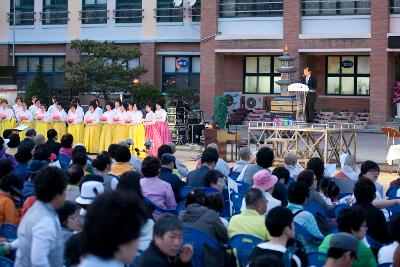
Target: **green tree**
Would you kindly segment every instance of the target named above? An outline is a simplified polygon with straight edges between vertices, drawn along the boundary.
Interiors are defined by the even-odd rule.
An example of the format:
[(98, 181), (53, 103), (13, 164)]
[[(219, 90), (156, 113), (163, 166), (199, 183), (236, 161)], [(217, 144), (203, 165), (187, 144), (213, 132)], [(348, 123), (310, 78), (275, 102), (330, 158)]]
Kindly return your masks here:
[(129, 93), (131, 93), (134, 100), (138, 102), (141, 107), (143, 107), (150, 101), (155, 101), (163, 98), (163, 94), (161, 93), (160, 89), (146, 82), (138, 85), (130, 90)]
[(69, 89), (79, 89), (79, 91), (91, 94), (95, 93), (98, 94), (107, 101), (109, 100), (109, 94), (113, 92), (124, 92), (131, 91), (141, 86), (131, 82), (147, 71), (142, 67), (132, 68), (128, 67), (128, 62), (133, 59), (141, 57), (139, 48), (122, 48), (111, 42), (99, 42), (91, 40), (75, 40), (71, 42), (71, 48), (75, 49), (84, 58), (79, 62), (66, 61), (63, 67), (65, 74), (63, 82), (64, 86)]
[(36, 73), (34, 78), (30, 86), (29, 87), (25, 98), (27, 99), (31, 99), (31, 97), (35, 95), (36, 96), (41, 100), (41, 102), (47, 105), (49, 102), (49, 94), (46, 81), (45, 81), (42, 70), (42, 67), (38, 65), (36, 68)]

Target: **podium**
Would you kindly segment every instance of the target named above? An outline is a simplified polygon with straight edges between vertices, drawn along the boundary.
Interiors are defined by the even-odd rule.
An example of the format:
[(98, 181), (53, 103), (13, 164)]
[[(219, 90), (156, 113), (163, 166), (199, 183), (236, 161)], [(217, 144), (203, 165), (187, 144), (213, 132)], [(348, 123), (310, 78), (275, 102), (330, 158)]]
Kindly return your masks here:
[(299, 121), (306, 121), (305, 106), (306, 108), (306, 99), (309, 88), (307, 85), (300, 83), (293, 83), (288, 86), (288, 91), (290, 92), (294, 92), (296, 95), (297, 106), (296, 113), (296, 120)]

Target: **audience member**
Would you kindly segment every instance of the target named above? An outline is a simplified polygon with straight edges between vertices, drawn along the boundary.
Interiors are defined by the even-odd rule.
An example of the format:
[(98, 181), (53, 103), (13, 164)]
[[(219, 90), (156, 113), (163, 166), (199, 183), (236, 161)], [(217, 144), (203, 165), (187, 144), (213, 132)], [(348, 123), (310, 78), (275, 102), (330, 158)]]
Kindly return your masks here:
[(233, 172), (242, 172), (243, 169), (250, 164), (251, 159), (252, 155), (251, 150), (247, 147), (243, 147), (239, 149), (239, 158), (240, 158), (235, 164), (232, 169)]
[(188, 173), (187, 178), (187, 184), (188, 186), (201, 187), (205, 187), (205, 174), (210, 170), (214, 169), (215, 166), (218, 160), (218, 156), (215, 152), (215, 150), (208, 148), (203, 151), (201, 158), (201, 165), (197, 169), (192, 171)]
[(11, 174), (13, 171), (13, 167), (12, 163), (9, 159), (5, 158), (0, 158), (0, 180), (5, 176)]
[(117, 148), (121, 145), (115, 144), (111, 144), (108, 149), (109, 150), (107, 150), (110, 155), (112, 159), (112, 163), (113, 163), (117, 162), (115, 160), (116, 152)]
[[(153, 233), (154, 221), (152, 218), (152, 213), (155, 208), (144, 202), (145, 209), (146, 213), (146, 221), (141, 230), (138, 240), (138, 247), (137, 245), (138, 250), (142, 252), (148, 248), (151, 242), (153, 237)], [(140, 182), (141, 176), (137, 172), (132, 171), (124, 173), (121, 177), (118, 184), (116, 189), (122, 191), (129, 191), (135, 193), (140, 199), (144, 201), (144, 197), (141, 189)]]
[(237, 180), (238, 181), (242, 181), (250, 185), (254, 184), (253, 183), (253, 177), (255, 173), (261, 170), (267, 170), (272, 166), (274, 159), (274, 153), (271, 148), (265, 147), (261, 147), (258, 151), (256, 155), (256, 164), (251, 164), (245, 167), (242, 171)]
[(209, 170), (205, 175), (205, 186), (211, 188), (213, 188), (219, 191), (220, 192), (222, 192), (224, 185), (224, 175), (220, 172), (217, 170)]
[(4, 151), (6, 151), (6, 145), (5, 141), (1, 136), (0, 138), (0, 159), (6, 159), (10, 161), (13, 167), (15, 167), (17, 164), (17, 162), (14, 157)]
[[(277, 256), (282, 263), (284, 261), (285, 253), (287, 249), (287, 242), (295, 238), (295, 229), (293, 221), (293, 215), (291, 211), (287, 208), (283, 207), (276, 207), (269, 212), (265, 220), (265, 224), (271, 236), (271, 240), (258, 244), (253, 250), (248, 260), (251, 262), (259, 257), (269, 255), (273, 255)], [(291, 259), (291, 266), (295, 266), (299, 267), (303, 265), (298, 255), (294, 254)]]
[(134, 193), (120, 191), (112, 192), (112, 191), (99, 196), (93, 203), (87, 213), (82, 234), (82, 243), (84, 258), (78, 267), (107, 266), (120, 266), (124, 264), (130, 264), (135, 256), (136, 252), (137, 242), (142, 225), (146, 222), (146, 213), (142, 202)]
[(109, 174), (116, 176), (120, 176), (124, 173), (132, 170), (132, 166), (129, 162), (131, 157), (131, 154), (129, 148), (125, 146), (121, 146), (119, 145), (116, 150), (115, 153), (115, 158), (116, 162), (111, 164), (111, 168), (109, 172)]
[[(213, 210), (218, 214), (219, 214), (223, 213), (224, 209), (224, 199), (222, 193), (218, 192), (210, 193), (212, 192), (207, 192), (206, 197), (205, 206)], [(221, 216), (220, 215), (220, 219), (227, 230), (228, 228), (229, 223), (227, 219)]]
[(367, 160), (361, 164), (361, 168), (360, 177), (364, 177), (369, 179), (375, 184), (376, 190), (376, 195), (378, 199), (383, 199), (384, 196), (383, 191), (384, 191), (383, 186), (379, 183), (377, 182), (379, 174), (380, 174), (380, 169), (377, 163), (373, 162), (374, 161)]
[[(366, 216), (365, 212), (361, 207), (353, 206), (355, 207), (347, 208), (343, 209), (339, 214), (337, 221), (338, 231), (343, 232), (350, 233), (359, 240), (358, 253), (358, 258), (354, 260), (352, 266), (355, 267), (361, 267), (366, 266), (374, 267), (377, 265), (375, 257), (370, 248), (365, 245), (363, 241), (366, 234), (367, 227)], [(329, 249), (329, 245), (332, 238), (334, 234), (330, 234), (325, 237), (319, 248), (319, 252), (327, 253)]]
[[(187, 195), (185, 204), (186, 208), (179, 214), (179, 217), (182, 221), (185, 226), (189, 226), (201, 230), (207, 234), (216, 241), (222, 244), (227, 243), (228, 239), (228, 235), (227, 230), (221, 221), (218, 215), (215, 211), (210, 209), (205, 206), (205, 196), (204, 192), (199, 189), (194, 189)], [(224, 255), (223, 251), (214, 251), (211, 249), (205, 248), (205, 267), (220, 266), (220, 267), (224, 266)]]
[[(326, 177), (324, 176), (325, 170), (325, 168), (324, 163), (321, 158), (317, 157), (311, 157), (307, 163), (306, 170), (310, 170), (313, 171), (315, 176), (317, 180), (317, 188), (319, 188), (319, 184), (322, 179)], [(329, 178), (328, 176), (327, 178)]]
[[(291, 210), (294, 216), (294, 222), (300, 225), (306, 229), (310, 234), (322, 240), (324, 237), (320, 231), (315, 218), (314, 218), (313, 214), (307, 211), (303, 207), (307, 201), (309, 195), (309, 191), (306, 184), (302, 183), (304, 182), (297, 181), (290, 186), (288, 192), (288, 199), (289, 203), (287, 207)], [(304, 246), (307, 253), (317, 251), (320, 244), (320, 242), (313, 240), (309, 240), (300, 235), (299, 240)]]
[[(175, 165), (177, 169), (178, 173), (180, 177), (187, 177), (188, 173), (189, 172), (187, 167), (183, 164), (181, 160), (179, 160), (175, 155)], [(175, 143), (171, 142), (167, 144), (171, 147), (172, 150), (172, 154), (175, 154), (176, 152), (176, 147)]]
[(170, 184), (172, 188), (174, 193), (175, 199), (178, 203), (180, 201), (179, 192), (182, 187), (186, 184), (176, 175), (172, 173), (173, 169), (175, 165), (175, 158), (172, 154), (168, 153), (164, 153), (160, 158), (161, 162), (161, 166), (159, 178), (164, 181)]
[(284, 157), (284, 161), (285, 167), (290, 173), (290, 177), (296, 180), (299, 173), (303, 171), (304, 169), (298, 162), (296, 153), (292, 151), (289, 151)]
[(57, 212), (60, 222), (62, 228), (63, 242), (64, 240), (64, 244), (68, 239), (72, 235), (74, 231), (81, 231), (81, 222), (79, 214), (80, 208), (75, 202), (69, 201), (65, 201), (64, 206), (57, 210)]
[(172, 150), (171, 146), (168, 145), (168, 144), (164, 144), (160, 146), (157, 151), (157, 157), (161, 160), (162, 155), (167, 154), (165, 153), (172, 154)]
[(44, 144), (40, 144), (36, 146), (35, 145), (33, 156), (33, 160), (44, 161), (50, 162), (50, 158), (51, 152), (48, 147)]
[(245, 199), (246, 209), (239, 214), (233, 216), (230, 221), (228, 230), (229, 238), (239, 234), (245, 234), (254, 236), (258, 237), (263, 240), (270, 240), (270, 235), (265, 225), (265, 218), (264, 214), (266, 213), (268, 203), (263, 192), (257, 188), (252, 188), (247, 191), (245, 195)]
[(336, 205), (338, 201), (340, 189), (339, 188), (332, 179), (328, 178), (323, 178), (320, 183), (320, 192), (319, 192), (321, 196), (324, 200), (327, 205), (330, 206)]
[(61, 139), (61, 147), (59, 152), (60, 154), (64, 154), (66, 156), (70, 159), (72, 159), (72, 152), (73, 136), (70, 134), (65, 134), (67, 135), (63, 135)]
[(391, 234), (394, 240), (391, 244), (384, 246), (379, 250), (378, 257), (378, 263), (380, 264), (393, 262), (394, 258), (394, 254), (396, 249), (399, 245), (400, 241), (400, 213), (397, 213), (391, 216), (390, 226)]
[(272, 171), (272, 175), (274, 175), (278, 178), (278, 182), (275, 184), (272, 196), (277, 199), (280, 200), (283, 206), (287, 206), (288, 203), (287, 198), (287, 189), (290, 184), (289, 185), (290, 177), (290, 172), (284, 167), (277, 167)]
[[(257, 188), (263, 191), (268, 204), (267, 207), (266, 213), (263, 215), (267, 215), (270, 210), (278, 206), (281, 206), (281, 201), (276, 199), (272, 196), (272, 193), (274, 189), (274, 187), (278, 180), (278, 178), (270, 173), (268, 170), (261, 170), (254, 174), (253, 179), (253, 188)], [(244, 211), (246, 209), (245, 200), (246, 199), (243, 199), (242, 204), (241, 211)]]
[(68, 178), (64, 171), (56, 167), (44, 167), (35, 178), (35, 188), (37, 200), (22, 219), (18, 229), (18, 249), (16, 255), (15, 266), (43, 266), (62, 267), (63, 263), (64, 243), (62, 237), (61, 225), (55, 210), (62, 207), (64, 203)]
[(193, 249), (191, 245), (182, 244), (183, 236), (183, 224), (176, 215), (170, 214), (166, 214), (155, 222), (154, 229), (153, 240), (148, 249), (144, 252), (139, 261), (138, 267), (146, 267), (150, 266), (165, 267), (188, 267), (192, 266), (190, 262), (193, 255)]
[(34, 139), (35, 146), (42, 145), (44, 145), (46, 141), (45, 137), (43, 135), (39, 134), (40, 135), (36, 135)]
[[(131, 159), (130, 157), (129, 164), (134, 168), (131, 170), (138, 172), (142, 177), (141, 169), (142, 165), (142, 161), (133, 154), (131, 154)], [(129, 149), (130, 147), (130, 145), (125, 141), (121, 142), (120, 141), (119, 145), (128, 147)]]
[(7, 150), (8, 153), (13, 155), (15, 154), (17, 150), (19, 145), (20, 145), (20, 138), (18, 134), (12, 133), (9, 137), (9, 142), (7, 144), (8, 149)]
[(19, 148), (25, 148), (31, 151), (33, 150), (35, 146), (34, 139), (36, 135), (36, 131), (33, 129), (28, 129), (25, 134), (25, 137), (21, 142), (19, 146)]
[(351, 155), (347, 155), (344, 161), (342, 170), (335, 174), (334, 177), (344, 179), (349, 179), (355, 181), (357, 181), (360, 173), (360, 169), (358, 168), (356, 164), (356, 160), (355, 156)]
[[(80, 215), (83, 219), (86, 215), (86, 213), (89, 207), (95, 199), (99, 196), (104, 193), (104, 188), (101, 176), (93, 175), (88, 175), (84, 177), (86, 180), (82, 179), (81, 181), (80, 188), (80, 194), (75, 200), (75, 202), (79, 204), (81, 206)], [(98, 180), (101, 179), (101, 181)]]
[(23, 191), (23, 198), (26, 199), (31, 196), (35, 196), (35, 187), (34, 178), (39, 171), (45, 167), (49, 165), (47, 161), (43, 161), (33, 160), (29, 165), (27, 171), (27, 172), (29, 176), (28, 181), (24, 182), (23, 188), (22, 193)]
[(14, 169), (13, 174), (17, 176), (20, 181), (24, 182), (28, 180), (29, 179), (29, 175), (27, 171), (28, 170), (29, 162), (32, 158), (32, 154), (31, 151), (25, 148), (18, 148), (16, 155), (15, 153), (15, 158), (17, 162), (17, 164)]
[(79, 186), (80, 182), (84, 175), (84, 171), (81, 165), (77, 164), (72, 164), (68, 167), (67, 172), (67, 174), (69, 178), (69, 183), (67, 187), (66, 198), (67, 201), (75, 201), (76, 198), (80, 196), (80, 191)]
[(57, 142), (58, 138), (58, 134), (56, 130), (54, 129), (49, 129), (47, 132), (47, 139), (48, 139), (45, 144), (48, 146), (52, 154), (58, 155), (61, 148), (61, 143)]
[(376, 196), (375, 192), (376, 192), (375, 184), (371, 180), (367, 178), (361, 177), (356, 183), (354, 189), (354, 193), (356, 201), (356, 205), (360, 206), (366, 212), (367, 218), (367, 234), (371, 237), (378, 242), (385, 244), (391, 242), (391, 238), (386, 224), (386, 220), (383, 212), (379, 209), (372, 205), (372, 202)]
[(23, 196), (22, 192), (23, 184), (15, 175), (7, 175), (0, 180), (0, 224), (7, 223), (18, 225), (20, 216), (19, 210), (16, 206), (15, 201), (20, 200)]
[[(143, 160), (142, 167), (142, 172), (144, 176), (140, 181), (141, 188), (144, 196), (150, 200), (159, 207), (163, 208), (172, 209), (176, 207), (176, 202), (172, 188), (170, 184), (164, 181), (159, 178), (161, 163), (159, 159), (152, 156), (148, 156)], [(154, 212), (153, 216), (156, 220), (160, 216), (158, 212)]]
[(352, 266), (353, 260), (357, 258), (358, 254), (357, 253), (359, 246), (359, 242), (356, 237), (348, 233), (337, 233), (332, 236), (330, 241), (327, 256), (328, 257), (324, 267), (348, 267)]
[(263, 255), (255, 258), (250, 261), (248, 266), (251, 267), (284, 267), (284, 265), (282, 259), (275, 255), (271, 254), (267, 255)]
[(116, 178), (109, 174), (108, 174), (111, 169), (111, 163), (112, 165), (111, 157), (109, 153), (105, 151), (103, 151), (97, 155), (96, 159), (93, 160), (92, 165), (94, 169), (94, 174), (102, 176), (104, 180), (104, 184), (103, 182), (105, 192), (107, 192), (111, 190), (113, 190), (117, 187), (118, 181)]
[(219, 149), (217, 144), (213, 143), (210, 144), (206, 147), (208, 148), (212, 148), (216, 150), (218, 158), (217, 162), (215, 166), (215, 169), (219, 171), (225, 176), (227, 177), (230, 173), (230, 169), (229, 165), (226, 161), (219, 157)]

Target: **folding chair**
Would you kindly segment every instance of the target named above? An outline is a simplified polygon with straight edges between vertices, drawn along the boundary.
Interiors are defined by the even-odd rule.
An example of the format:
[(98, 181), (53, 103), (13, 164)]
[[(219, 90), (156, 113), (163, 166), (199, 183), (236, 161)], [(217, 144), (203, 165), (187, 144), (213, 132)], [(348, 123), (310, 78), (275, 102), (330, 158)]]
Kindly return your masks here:
[(1, 236), (9, 240), (13, 240), (17, 239), (17, 226), (12, 224), (7, 223), (3, 223), (1, 226), (0, 231)]
[(4, 257), (0, 257), (0, 267), (14, 267), (14, 262), (9, 259)]
[(243, 267), (247, 266), (248, 260), (251, 253), (254, 247), (258, 244), (262, 242), (263, 242), (263, 240), (257, 237), (249, 235), (241, 234), (233, 236), (230, 240), (229, 239), (228, 245), (233, 251), (234, 253), (239, 267)]
[(333, 216), (324, 208), (320, 205), (314, 201), (313, 200), (309, 200), (306, 204), (305, 206), (304, 204), (304, 209), (308, 211), (314, 215), (314, 217), (317, 217), (317, 213), (318, 213), (324, 217), (327, 218), (329, 218)]
[(324, 266), (325, 263), (327, 259), (327, 255), (326, 253), (318, 252), (311, 252), (307, 254), (308, 262), (309, 262), (308, 265), (310, 267), (320, 267)]

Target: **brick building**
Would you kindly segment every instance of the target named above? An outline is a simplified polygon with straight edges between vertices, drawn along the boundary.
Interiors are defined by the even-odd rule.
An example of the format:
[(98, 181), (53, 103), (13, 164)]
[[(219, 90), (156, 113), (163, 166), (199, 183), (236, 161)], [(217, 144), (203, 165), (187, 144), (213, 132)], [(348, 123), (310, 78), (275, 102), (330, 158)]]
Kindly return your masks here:
[(213, 97), (228, 92), (239, 92), (246, 96), (255, 98), (258, 106), (267, 103), (280, 91), (273, 81), (278, 79), (276, 56), (282, 55), (283, 47), (287, 45), (291, 54), (297, 57), (295, 64), (300, 70), (305, 66), (310, 66), (318, 81), (316, 110), (340, 111), (346, 109), (353, 111), (370, 110), (372, 123), (383, 123), (390, 120), (395, 109), (391, 101), (391, 92), (395, 80), (400, 78), (400, 0), (325, 0), (199, 0), (195, 1), (157, 0), (16, 0), (15, 31), (13, 29), (13, 1), (4, 0), (0, 3), (0, 65), (13, 65), (12, 44), (15, 33), (15, 63), (17, 67), (18, 90), (22, 92), (26, 90), (34, 75), (35, 65), (41, 64), (52, 94), (63, 95), (72, 94), (62, 89), (60, 82), (63, 74), (59, 66), (66, 60), (80, 60), (80, 56), (70, 49), (70, 41), (76, 39), (110, 40), (127, 47), (139, 46), (142, 53), (140, 59), (129, 62), (130, 66), (143, 65), (149, 70), (141, 79), (159, 86), (166, 93), (171, 86), (190, 87), (200, 90), (200, 105), (208, 118), (213, 114)]

